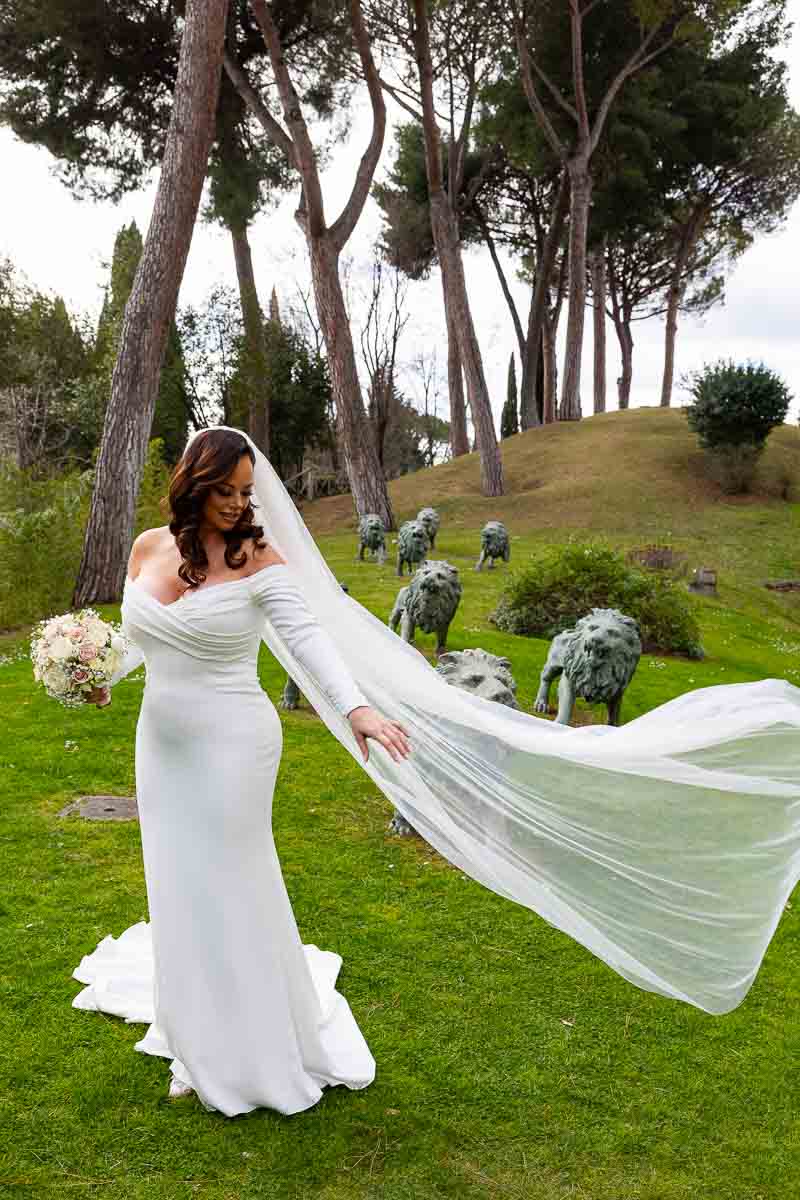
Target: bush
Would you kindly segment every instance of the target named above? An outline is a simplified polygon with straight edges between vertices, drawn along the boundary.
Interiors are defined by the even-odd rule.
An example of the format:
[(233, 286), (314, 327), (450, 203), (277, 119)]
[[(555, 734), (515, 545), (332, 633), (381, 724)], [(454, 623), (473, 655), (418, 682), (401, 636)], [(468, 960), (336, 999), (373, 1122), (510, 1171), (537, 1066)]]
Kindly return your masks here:
[(763, 447), (749, 443), (740, 443), (731, 445), (719, 445), (706, 450), (708, 475), (717, 483), (726, 494), (739, 494), (749, 492)]
[(629, 564), (622, 554), (601, 543), (572, 541), (565, 546), (545, 548), (535, 555), (529, 566), (515, 574), (490, 619), (501, 629), (516, 634), (550, 639), (573, 625), (593, 607), (614, 607), (635, 618), (640, 626), (643, 648), (648, 652), (671, 652), (684, 654), (691, 658), (703, 658), (699, 629), (687, 596), (680, 585), (666, 572), (652, 573)]
[(36, 479), (31, 471), (24, 471), (7, 461), (0, 464), (0, 629), (12, 628), (67, 609), (80, 560), (90, 497), (91, 471), (73, 471), (49, 480)]
[(762, 447), (773, 428), (784, 422), (792, 396), (785, 383), (764, 365), (749, 363), (745, 366), (737, 366), (731, 361), (720, 361), (688, 376), (687, 380), (693, 400), (685, 409), (689, 426), (697, 435), (703, 449), (741, 445)]
[[(0, 460), (0, 630), (28, 624), (46, 616), (69, 609), (75, 581), (81, 558), (85, 529), (90, 507), (94, 470), (72, 471), (47, 479), (36, 478), (33, 472), (20, 470), (11, 460)], [(162, 439), (155, 439), (150, 443), (137, 505), (135, 532), (166, 522), (159, 501), (168, 491), (169, 468), (164, 464)]]

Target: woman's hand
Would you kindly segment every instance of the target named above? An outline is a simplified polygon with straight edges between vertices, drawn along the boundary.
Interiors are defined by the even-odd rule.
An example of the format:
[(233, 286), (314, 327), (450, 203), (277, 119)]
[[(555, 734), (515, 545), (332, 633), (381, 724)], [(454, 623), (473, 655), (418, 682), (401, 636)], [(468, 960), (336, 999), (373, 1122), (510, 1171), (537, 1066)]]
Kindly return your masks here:
[(87, 693), (85, 693), (85, 703), (94, 703), (99, 707), (104, 707), (111, 702), (111, 693), (109, 687), (105, 686), (97, 688), (93, 688)]
[(352, 710), (348, 715), (349, 720), (365, 762), (368, 761), (369, 753), (367, 745), (367, 738), (373, 738), (386, 748), (396, 762), (410, 754), (410, 744), (407, 730), (398, 722), (386, 718), (369, 706), (361, 706)]

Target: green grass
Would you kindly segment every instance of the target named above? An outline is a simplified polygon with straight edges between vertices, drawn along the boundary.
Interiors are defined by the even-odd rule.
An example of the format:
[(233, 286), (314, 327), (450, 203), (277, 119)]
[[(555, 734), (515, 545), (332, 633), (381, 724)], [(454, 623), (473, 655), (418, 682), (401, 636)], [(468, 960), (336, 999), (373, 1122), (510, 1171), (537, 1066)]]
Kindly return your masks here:
[[(140, 676), (122, 681), (108, 710), (64, 711), (35, 690), (18, 633), (0, 642), (0, 1197), (120, 1200), (440, 1200), (789, 1200), (800, 1195), (798, 910), (788, 907), (747, 1001), (722, 1019), (637, 990), (538, 917), (467, 880), (420, 841), (393, 839), (386, 830), (392, 807), (308, 710), (283, 715), (285, 746), (273, 815), (277, 844), (301, 935), (345, 958), (339, 982), (378, 1061), (377, 1080), (362, 1093), (328, 1088), (317, 1107), (288, 1119), (264, 1109), (232, 1120), (205, 1112), (196, 1100), (166, 1100), (167, 1062), (133, 1052), (144, 1027), (71, 1009), (73, 967), (99, 938), (147, 916), (137, 826), (58, 818), (58, 810), (78, 793), (133, 791), (133, 730), (142, 693)], [(507, 569), (475, 574), (476, 528), (501, 514), (512, 532), (512, 568), (542, 541), (589, 531), (627, 548), (666, 537), (720, 570), (720, 595), (696, 600), (707, 660), (644, 657), (625, 700), (626, 720), (693, 686), (778, 675), (800, 682), (800, 624), (797, 598), (765, 592), (762, 579), (798, 573), (798, 506), (763, 495), (732, 504), (699, 482), (687, 502), (686, 478), (649, 498), (627, 468), (627, 507), (615, 476), (603, 504), (602, 469), (593, 465), (581, 489), (565, 484), (565, 442), (549, 456), (529, 433), (505, 452), (510, 481), (522, 479), (524, 454), (537, 459), (541, 483), (497, 504), (479, 497), (474, 459), (446, 468), (440, 554), (461, 569), (464, 594), (450, 647), (477, 645), (511, 657), (522, 705), (529, 712), (547, 643), (500, 634), (487, 621)], [(336, 500), (315, 505), (307, 515), (330, 564), (358, 599), (385, 619), (398, 585), (391, 566), (355, 563), (353, 531), (333, 532)], [(399, 514), (406, 517), (438, 495), (436, 472), (392, 485)], [(665, 442), (672, 466), (658, 477), (643, 450), (630, 458), (656, 491), (676, 471), (677, 414), (657, 414), (676, 429)], [(612, 420), (572, 429), (586, 461), (602, 461), (600, 441), (618, 437)], [(264, 653), (261, 680), (276, 701), (283, 675)], [(634, 449), (639, 412), (625, 416)]]

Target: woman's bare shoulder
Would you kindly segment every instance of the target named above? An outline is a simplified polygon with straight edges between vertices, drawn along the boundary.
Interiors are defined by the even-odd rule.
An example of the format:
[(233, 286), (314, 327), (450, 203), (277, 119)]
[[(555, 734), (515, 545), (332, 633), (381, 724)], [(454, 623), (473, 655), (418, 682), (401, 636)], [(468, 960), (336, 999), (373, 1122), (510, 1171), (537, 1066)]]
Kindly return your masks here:
[(134, 579), (147, 558), (174, 543), (174, 539), (167, 525), (142, 531), (134, 540), (131, 549), (128, 565), (128, 574)]
[(261, 569), (272, 565), (285, 564), (285, 560), (274, 547), (268, 543), (263, 547), (253, 546), (251, 551), (252, 573), (254, 573)]
[(153, 549), (170, 541), (174, 540), (167, 524), (163, 526), (156, 527), (142, 531), (134, 540), (133, 547), (144, 550)]

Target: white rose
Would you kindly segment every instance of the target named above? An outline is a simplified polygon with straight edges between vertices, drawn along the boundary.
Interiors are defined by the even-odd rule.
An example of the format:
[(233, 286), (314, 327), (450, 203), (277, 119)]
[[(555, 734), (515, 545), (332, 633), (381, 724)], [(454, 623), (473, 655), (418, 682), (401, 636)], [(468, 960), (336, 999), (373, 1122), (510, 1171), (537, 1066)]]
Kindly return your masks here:
[(124, 655), (125, 647), (125, 641), (120, 635), (112, 634), (111, 641), (111, 647), (115, 654), (121, 657)]
[(51, 658), (58, 660), (70, 657), (74, 652), (74, 645), (64, 635), (58, 635), (50, 644), (48, 648), (48, 653)]
[(104, 623), (99, 620), (91, 620), (87, 625), (87, 632), (90, 641), (97, 645), (102, 646), (106, 640), (108, 630)]

